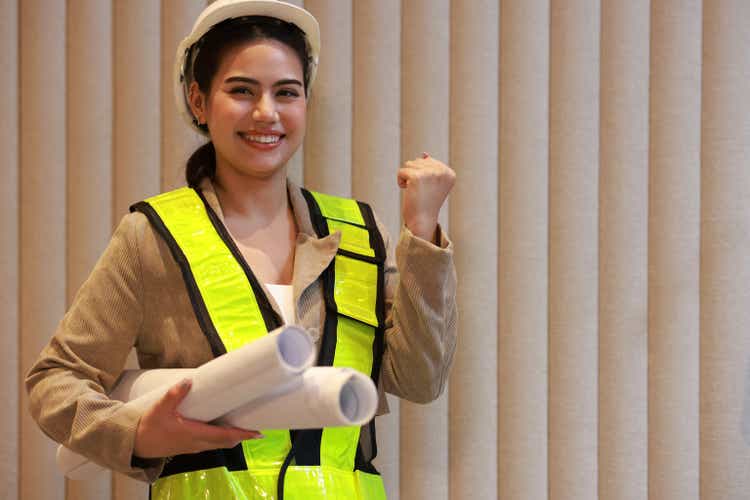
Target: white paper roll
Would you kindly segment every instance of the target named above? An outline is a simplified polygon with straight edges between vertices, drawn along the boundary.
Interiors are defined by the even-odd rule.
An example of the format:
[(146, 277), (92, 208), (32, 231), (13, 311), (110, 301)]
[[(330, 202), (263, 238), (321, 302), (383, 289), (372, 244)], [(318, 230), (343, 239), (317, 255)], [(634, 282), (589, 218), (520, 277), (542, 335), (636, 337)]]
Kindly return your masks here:
[(247, 345), (218, 357), (195, 369), (170, 369), (152, 370), (148, 373), (128, 374), (121, 380), (113, 391), (111, 398), (126, 401), (129, 405), (144, 411), (168, 391), (170, 387), (188, 376), (192, 381), (191, 390), (177, 409), (182, 415), (195, 420), (211, 421), (275, 388), (296, 382), (299, 374), (312, 365), (315, 355), (312, 340), (304, 330), (294, 326), (284, 326)]
[[(190, 391), (177, 409), (186, 418), (203, 421), (212, 421), (234, 409), (272, 391), (301, 384), (301, 373), (313, 364), (315, 358), (314, 343), (307, 333), (299, 327), (288, 325), (275, 330), (263, 337), (240, 348), (218, 357), (195, 369), (167, 369), (126, 371), (121, 377), (110, 395), (111, 399), (123, 401), (129, 406), (145, 412), (174, 385), (186, 377), (193, 381)], [(88, 463), (87, 459), (60, 445), (57, 454), (57, 464), (64, 474), (73, 479), (84, 479), (101, 467)]]
[[(210, 421), (247, 429), (301, 429), (356, 425), (363, 425), (374, 417), (378, 401), (377, 389), (369, 377), (349, 368), (311, 367), (314, 357), (312, 340), (299, 328), (288, 326), (261, 339), (215, 359), (196, 369), (164, 369), (127, 371), (121, 377), (110, 396), (142, 410), (147, 409), (174, 385), (184, 378), (192, 379), (193, 384), (189, 393), (178, 408), (182, 415), (195, 420)], [(57, 465), (69, 479), (87, 479), (105, 469), (98, 465), (60, 445), (57, 454)]]
[(311, 367), (302, 375), (302, 383), (279, 393), (270, 394), (240, 407), (220, 418), (219, 422), (245, 429), (303, 429), (342, 426), (363, 425), (374, 417), (377, 407), (377, 390), (372, 380), (358, 371), (347, 368), (323, 367)]

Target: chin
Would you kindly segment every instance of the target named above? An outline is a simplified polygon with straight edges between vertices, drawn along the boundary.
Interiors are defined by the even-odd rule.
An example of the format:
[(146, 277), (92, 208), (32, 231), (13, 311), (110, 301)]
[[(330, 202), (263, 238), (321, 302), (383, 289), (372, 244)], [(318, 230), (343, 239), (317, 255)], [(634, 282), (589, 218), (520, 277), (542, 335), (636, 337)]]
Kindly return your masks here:
[(224, 157), (223, 165), (229, 168), (236, 176), (260, 179), (268, 179), (274, 177), (280, 173), (285, 175), (286, 171), (286, 165), (292, 155), (285, 151), (277, 151), (276, 154), (258, 154), (256, 151), (250, 154), (245, 150), (237, 151), (232, 156)]
[(261, 179), (268, 179), (274, 177), (280, 173), (285, 173), (285, 163), (281, 164), (275, 165), (264, 165), (254, 164), (250, 165), (246, 164), (234, 169), (241, 175)]

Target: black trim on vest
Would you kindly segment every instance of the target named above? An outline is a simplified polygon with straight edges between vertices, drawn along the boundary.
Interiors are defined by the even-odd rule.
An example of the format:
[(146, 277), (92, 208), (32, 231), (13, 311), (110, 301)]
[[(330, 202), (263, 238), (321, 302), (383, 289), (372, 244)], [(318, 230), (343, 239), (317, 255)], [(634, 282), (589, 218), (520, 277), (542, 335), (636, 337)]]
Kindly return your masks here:
[(355, 465), (354, 469), (357, 470), (372, 474), (380, 475), (379, 471), (375, 468), (371, 461), (374, 456), (369, 460), (365, 458), (362, 449), (361, 443), (358, 443), (355, 458)]
[[(378, 229), (372, 209), (369, 205), (358, 202), (364, 219), (369, 230), (370, 240), (370, 245), (374, 249), (378, 267), (378, 279), (376, 301), (376, 317), (379, 325), (375, 330), (375, 338), (373, 344), (373, 363), (371, 377), (377, 387), (378, 386), (385, 346), (384, 338), (385, 322), (385, 299), (384, 295), (385, 283), (385, 262), (387, 257), (385, 245), (382, 235)], [(372, 454), (365, 465), (375, 470), (371, 462), (378, 455), (375, 420), (374, 418), (368, 423)], [(368, 472), (366, 467), (356, 466), (357, 469)], [(361, 453), (361, 448), (357, 451)]]
[(210, 221), (221, 238), (243, 270), (250, 284), (254, 294), (266, 327), (269, 332), (283, 325), (283, 321), (272, 307), (268, 298), (262, 289), (257, 279), (241, 253), (227, 229), (208, 203), (200, 190), (195, 191), (203, 202)]
[(351, 251), (344, 249), (339, 248), (337, 251), (337, 254), (357, 260), (366, 262), (378, 265), (381, 263), (377, 256), (373, 257), (365, 255), (355, 253)]
[(214, 356), (217, 357), (227, 352), (225, 347), (214, 326), (198, 288), (186, 257), (181, 249), (154, 208), (146, 202), (142, 201), (131, 206), (129, 211), (133, 212), (137, 211), (144, 214), (157, 232), (164, 240), (181, 271), (193, 309), (200, 327), (207, 339)]
[(296, 465), (303, 466), (313, 466), (320, 465), (320, 447), (322, 439), (322, 429), (306, 429), (300, 430), (292, 431), (293, 437), (293, 442), (296, 443), (294, 456)]
[(370, 243), (375, 252), (375, 258), (380, 262), (385, 262), (386, 258), (386, 250), (384, 242), (376, 223), (372, 209), (368, 204), (357, 201), (366, 226), (369, 231)]
[(292, 459), (296, 457), (298, 453), (300, 444), (300, 435), (295, 436), (295, 431), (292, 431), (292, 441), (291, 448), (280, 468), (279, 475), (277, 481), (277, 500), (283, 500), (284, 496), (285, 479), (288, 468), (290, 466)]
[(375, 252), (375, 262), (378, 267), (378, 277), (376, 301), (376, 315), (378, 326), (375, 333), (376, 338), (373, 344), (373, 360), (372, 379), (377, 384), (378, 382), (384, 349), (385, 302), (383, 291), (385, 286), (385, 267), (386, 253), (385, 244), (381, 234), (377, 227), (373, 212), (370, 206), (359, 201), (358, 203), (367, 227), (369, 231), (370, 243)]
[(324, 324), (324, 330), (321, 341), (321, 345), (317, 365), (320, 366), (332, 366), (334, 359), (337, 340), (338, 311), (334, 297), (335, 275), (335, 260), (332, 260), (329, 265), (322, 274), (323, 288), (323, 292), (326, 309), (326, 316)]
[(224, 467), (230, 472), (247, 470), (247, 466), (242, 445), (241, 443), (230, 449), (221, 449), (205, 451), (193, 454), (178, 455), (172, 458), (165, 466), (159, 478), (162, 478), (181, 473), (193, 472), (203, 470), (220, 467)]
[(319, 238), (322, 238), (329, 235), (328, 226), (312, 193), (306, 189), (301, 188), (301, 191), (307, 203), (311, 218), (311, 221), (314, 229)]

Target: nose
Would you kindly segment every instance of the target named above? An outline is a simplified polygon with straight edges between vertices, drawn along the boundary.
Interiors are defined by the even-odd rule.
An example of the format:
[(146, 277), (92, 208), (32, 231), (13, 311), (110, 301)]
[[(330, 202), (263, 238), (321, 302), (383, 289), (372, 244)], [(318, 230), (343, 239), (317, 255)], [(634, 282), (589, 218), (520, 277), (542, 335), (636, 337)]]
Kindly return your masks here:
[(253, 108), (252, 116), (253, 120), (260, 122), (274, 123), (280, 119), (272, 96), (268, 95), (267, 93), (263, 93), (258, 100), (254, 109)]

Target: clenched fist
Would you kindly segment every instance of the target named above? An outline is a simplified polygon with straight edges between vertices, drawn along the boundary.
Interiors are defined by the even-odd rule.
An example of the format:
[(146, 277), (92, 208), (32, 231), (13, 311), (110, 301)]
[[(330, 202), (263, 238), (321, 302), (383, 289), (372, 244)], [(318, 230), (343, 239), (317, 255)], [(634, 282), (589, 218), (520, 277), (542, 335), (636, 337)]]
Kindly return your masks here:
[(398, 172), (397, 178), (399, 187), (403, 189), (402, 208), (402, 219), (404, 223), (414, 235), (428, 241), (434, 241), (439, 211), (446, 199), (455, 182), (456, 173), (448, 166), (424, 152), (421, 158), (405, 162)]

